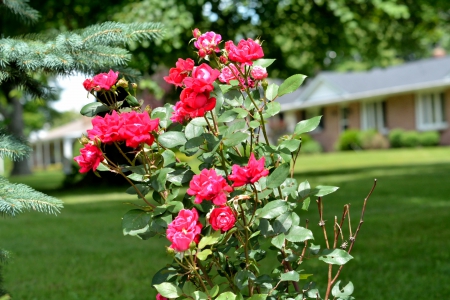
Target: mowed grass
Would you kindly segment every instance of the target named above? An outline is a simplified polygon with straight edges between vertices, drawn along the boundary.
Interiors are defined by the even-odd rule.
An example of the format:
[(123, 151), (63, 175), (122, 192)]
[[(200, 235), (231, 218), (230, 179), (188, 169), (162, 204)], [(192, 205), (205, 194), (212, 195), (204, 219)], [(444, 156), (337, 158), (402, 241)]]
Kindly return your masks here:
[[(335, 153), (319, 155), (304, 155), (299, 158), (296, 176), (300, 181), (307, 180), (314, 186), (319, 184), (340, 186), (339, 191), (324, 197), (324, 216), (331, 239), (334, 216), (340, 217), (343, 205), (351, 202), (351, 218), (355, 230), (363, 202), (375, 178), (378, 182), (375, 191), (369, 201), (361, 230), (352, 253), (354, 257), (344, 268), (341, 277), (344, 284), (350, 280), (355, 284), (355, 299), (445, 299), (450, 296), (450, 255), (448, 249), (450, 234), (450, 148), (441, 147), (430, 149), (392, 150), (367, 152)], [(145, 241), (123, 236), (121, 230), (121, 216), (132, 207), (122, 202), (140, 203), (135, 198), (114, 187), (107, 190), (94, 188), (85, 190), (45, 191), (65, 201), (65, 207), (57, 217), (36, 213), (24, 213), (15, 218), (0, 219), (0, 247), (10, 250), (14, 256), (4, 271), (5, 285), (15, 299), (154, 299), (155, 293), (151, 286), (151, 277), (171, 259), (166, 257), (164, 247), (169, 244), (163, 239), (152, 239)], [(63, 179), (54, 172), (48, 175), (40, 174), (30, 178), (11, 178), (13, 182), (21, 181), (36, 187), (54, 188)], [(314, 243), (324, 246), (324, 239), (318, 224), (317, 206), (313, 200), (308, 212), (301, 212), (302, 223), (309, 218), (309, 227), (315, 234)], [(313, 278), (324, 293), (326, 278), (326, 265), (322, 262), (307, 260), (304, 267), (306, 273), (315, 273)]]

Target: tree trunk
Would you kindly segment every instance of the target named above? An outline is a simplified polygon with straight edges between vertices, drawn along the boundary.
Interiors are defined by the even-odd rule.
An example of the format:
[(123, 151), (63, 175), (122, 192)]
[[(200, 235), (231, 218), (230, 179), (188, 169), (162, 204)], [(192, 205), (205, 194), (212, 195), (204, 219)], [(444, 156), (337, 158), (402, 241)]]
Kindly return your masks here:
[[(12, 111), (10, 117), (11, 122), (9, 124), (9, 131), (13, 134), (19, 137), (24, 137), (23, 131), (24, 129), (23, 110), (23, 106), (19, 99), (15, 97), (11, 97), (13, 98), (8, 99), (12, 106)], [(29, 165), (29, 161), (26, 157), (25, 159), (14, 162), (13, 171), (12, 169), (11, 175), (27, 175), (31, 174), (31, 170)]]

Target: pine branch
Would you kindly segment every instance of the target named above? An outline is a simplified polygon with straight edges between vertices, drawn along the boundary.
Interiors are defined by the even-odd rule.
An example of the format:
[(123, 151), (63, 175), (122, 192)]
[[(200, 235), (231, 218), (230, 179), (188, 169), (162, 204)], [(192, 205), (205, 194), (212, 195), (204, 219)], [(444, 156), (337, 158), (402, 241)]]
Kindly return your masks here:
[(0, 129), (0, 157), (7, 157), (15, 161), (20, 160), (26, 157), (28, 157), (32, 150), (30, 146), (28, 146), (25, 140), (15, 136), (6, 133), (5, 129)]
[(60, 200), (37, 191), (23, 184), (14, 184), (2, 177), (0, 177), (0, 213), (4, 215), (14, 216), (18, 213), (24, 210), (31, 210), (53, 214), (59, 213), (61, 208), (63, 208), (63, 202)]
[(10, 9), (13, 13), (19, 16), (22, 20), (26, 22), (33, 23), (37, 21), (40, 16), (38, 11), (34, 9), (28, 5), (29, 0), (2, 0), (3, 4), (6, 8)]

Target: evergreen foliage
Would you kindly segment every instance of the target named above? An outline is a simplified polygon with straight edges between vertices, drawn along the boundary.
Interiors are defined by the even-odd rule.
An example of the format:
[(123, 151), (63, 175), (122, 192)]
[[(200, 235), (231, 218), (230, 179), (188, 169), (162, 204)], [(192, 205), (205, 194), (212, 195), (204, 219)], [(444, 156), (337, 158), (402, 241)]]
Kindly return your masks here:
[(0, 157), (6, 157), (12, 160), (17, 160), (22, 159), (26, 157), (31, 153), (32, 149), (26, 144), (24, 140), (15, 136), (5, 133), (4, 129), (0, 129)]

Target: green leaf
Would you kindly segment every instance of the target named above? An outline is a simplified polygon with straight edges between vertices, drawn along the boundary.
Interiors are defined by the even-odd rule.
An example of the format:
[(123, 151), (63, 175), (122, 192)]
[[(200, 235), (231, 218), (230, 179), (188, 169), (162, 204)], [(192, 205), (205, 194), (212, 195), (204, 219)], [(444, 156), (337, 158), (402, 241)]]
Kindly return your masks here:
[(172, 267), (165, 267), (156, 272), (152, 279), (152, 281), (151, 285), (153, 286), (157, 284), (164, 283), (162, 282), (170, 281), (170, 279), (177, 276), (178, 274), (177, 270)]
[[(190, 122), (190, 124), (192, 124), (196, 126), (206, 126), (207, 124), (207, 123), (204, 117), (199, 117), (192, 119)], [(211, 122), (212, 122), (212, 120), (208, 120)]]
[(248, 286), (248, 281), (250, 280), (254, 281), (256, 278), (256, 277), (251, 271), (247, 270), (239, 270), (236, 274), (234, 278), (234, 282), (239, 289), (240, 290), (242, 290)]
[(224, 137), (223, 142), (224, 145), (229, 147), (238, 145), (249, 137), (249, 134), (244, 132), (237, 132)]
[(155, 285), (154, 286), (158, 292), (160, 294), (164, 297), (169, 298), (177, 298), (183, 295), (183, 293), (182, 291), (179, 287), (172, 283), (167, 282), (163, 282), (163, 283)]
[(149, 186), (146, 184), (135, 184), (135, 187), (132, 186), (127, 189), (126, 192), (127, 194), (134, 195), (138, 195), (137, 191), (135, 190), (137, 189), (139, 190), (141, 194), (145, 196), (150, 190)]
[(280, 86), (278, 93), (278, 97), (286, 94), (291, 93), (298, 89), (303, 82), (305, 80), (306, 76), (301, 74), (298, 74), (291, 76), (284, 81)]
[(275, 62), (275, 59), (259, 59), (255, 61), (254, 60), (253, 65), (255, 65), (260, 66), (266, 68), (268, 67)]
[(297, 242), (303, 242), (306, 240), (313, 239), (313, 234), (310, 230), (300, 226), (292, 226), (287, 235), (286, 234), (286, 239), (289, 241), (296, 243)]
[(310, 197), (308, 197), (304, 199), (302, 205), (302, 210), (308, 211), (308, 210), (310, 203)]
[(302, 198), (304, 198), (310, 195), (311, 191), (309, 182), (306, 180), (300, 184), (298, 188), (299, 196)]
[(225, 135), (228, 135), (240, 130), (244, 129), (246, 125), (246, 122), (243, 120), (235, 120), (237, 121), (230, 123), (226, 132), (228, 133)]
[(275, 99), (276, 98), (278, 94), (279, 86), (273, 83), (267, 87), (266, 94), (266, 98), (271, 101)]
[(265, 111), (264, 112), (263, 116), (264, 118), (268, 118), (275, 115), (279, 113), (281, 109), (281, 104), (278, 102), (274, 101), (267, 104), (267, 107)]
[(209, 295), (214, 298), (215, 297), (216, 297), (220, 289), (218, 285), (215, 285), (214, 287), (209, 290)]
[(225, 293), (221, 293), (216, 299), (217, 300), (234, 300), (236, 299), (236, 295), (234, 293), (230, 292), (223, 292)]
[(149, 227), (149, 222), (151, 217), (149, 212), (144, 211), (140, 209), (134, 209), (129, 211), (123, 216), (122, 221), (123, 234), (125, 235), (136, 236), (147, 231)]
[(230, 85), (220, 85), (219, 83), (219, 88), (221, 89), (222, 93), (226, 93), (227, 92), (232, 88), (234, 87)]
[(290, 152), (294, 152), (297, 151), (301, 143), (300, 140), (297, 140), (294, 139), (290, 140), (286, 140), (280, 143), (279, 148), (285, 148), (289, 149)]
[(204, 261), (211, 253), (212, 255), (212, 251), (210, 249), (206, 249), (202, 251), (197, 253), (197, 255), (196, 255), (199, 260)]
[(97, 168), (96, 171), (110, 171), (110, 170), (107, 166), (102, 163), (100, 163)]
[(312, 195), (319, 197), (323, 197), (324, 196), (332, 193), (339, 189), (339, 187), (330, 186), (326, 186), (318, 185), (320, 186), (316, 186), (316, 188), (312, 190)]
[(254, 294), (249, 298), (246, 299), (248, 300), (265, 300), (267, 298), (268, 294)]
[(286, 201), (282, 200), (275, 200), (270, 202), (266, 205), (260, 209), (258, 211), (258, 217), (260, 218), (271, 219), (277, 217), (282, 214), (288, 211), (289, 207), (288, 203)]
[(290, 171), (290, 164), (288, 163), (284, 163), (286, 164), (282, 164), (279, 166), (268, 176), (267, 181), (267, 187), (271, 188), (275, 188), (281, 185), (285, 180), (288, 176)]
[(190, 149), (194, 148), (199, 147), (204, 144), (205, 140), (203, 136), (197, 136), (199, 137), (195, 137), (188, 140), (185, 145), (185, 149)]
[(165, 167), (172, 164), (176, 162), (176, 160), (175, 153), (172, 151), (168, 149), (162, 153), (163, 161), (164, 159), (163, 167)]
[(236, 119), (237, 118), (241, 119), (245, 117), (250, 113), (248, 111), (242, 108), (238, 107), (234, 108), (233, 107), (233, 111), (237, 113)]
[(203, 292), (199, 291), (195, 291), (192, 295), (194, 299), (195, 300), (207, 300), (208, 298), (207, 294), (206, 294)]
[(292, 216), (293, 212), (287, 212), (285, 213), (284, 213), (278, 217), (277, 217), (273, 223), (273, 228), (276, 233), (285, 233), (289, 230), (293, 223), (293, 218)]
[(254, 129), (260, 126), (260, 122), (256, 120), (254, 120), (249, 123), (250, 127), (250, 128)]
[(101, 112), (105, 112), (110, 110), (109, 107), (108, 107), (104, 105), (100, 102), (93, 102), (83, 106), (80, 112), (81, 115), (89, 117), (93, 117), (97, 115), (97, 114)]
[(323, 249), (322, 254), (319, 258), (319, 260), (321, 260), (328, 264), (341, 265), (343, 265), (353, 258), (349, 253), (341, 249)]
[(138, 100), (133, 96), (131, 95), (127, 95), (125, 99), (128, 104), (132, 107), (136, 107), (141, 105), (140, 104)]
[(239, 85), (239, 81), (237, 80), (230, 80), (229, 83), (230, 85), (234, 87), (234, 86), (238, 86)]
[(193, 125), (191, 121), (190, 123), (186, 125), (185, 131), (185, 135), (187, 139), (191, 139), (202, 135), (203, 132), (204, 134), (204, 128), (205, 127)]
[(298, 122), (294, 130), (294, 134), (297, 135), (312, 131), (315, 129), (316, 129), (320, 122), (320, 120), (322, 116), (318, 116), (305, 120)]
[(163, 147), (168, 148), (173, 148), (175, 147), (184, 145), (186, 143), (186, 139), (185, 136), (182, 132), (170, 131), (162, 134), (158, 137), (158, 141)]
[(280, 277), (280, 281), (291, 281), (298, 282), (300, 279), (300, 274), (295, 271), (288, 271), (290, 272), (282, 273)]
[(276, 248), (281, 249), (284, 247), (285, 237), (286, 236), (282, 233), (280, 234), (279, 234), (273, 238), (272, 237), (271, 244), (275, 246)]
[(201, 239), (198, 245), (198, 249), (200, 250), (207, 246), (208, 245), (212, 245), (217, 243), (221, 235), (221, 232), (219, 231), (215, 231), (210, 235), (206, 236), (202, 238)]
[(218, 121), (219, 122), (230, 122), (235, 120), (238, 114), (238, 113), (232, 110), (226, 110), (223, 114), (219, 116)]
[(186, 281), (183, 286), (182, 290), (185, 295), (190, 295), (194, 293), (197, 289), (197, 287), (190, 281)]

